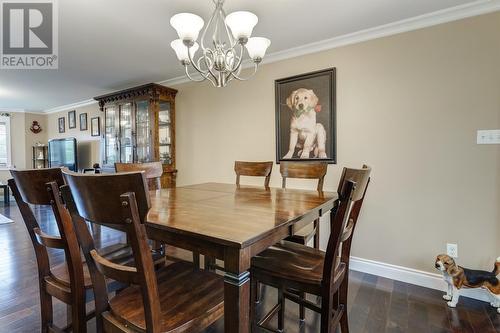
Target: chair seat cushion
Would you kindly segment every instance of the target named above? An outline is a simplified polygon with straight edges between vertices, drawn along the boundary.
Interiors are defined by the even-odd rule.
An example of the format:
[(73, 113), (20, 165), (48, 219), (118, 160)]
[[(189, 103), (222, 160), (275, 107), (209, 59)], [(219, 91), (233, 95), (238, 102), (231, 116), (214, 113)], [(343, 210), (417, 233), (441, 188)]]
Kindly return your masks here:
[[(192, 264), (183, 262), (177, 262), (160, 269), (157, 274), (158, 287), (161, 311), (161, 332), (195, 332), (201, 327), (205, 327), (221, 317), (224, 311), (224, 283), (222, 277), (211, 272), (194, 269)], [(130, 286), (110, 300), (111, 313), (112, 317), (128, 326), (136, 329), (145, 330), (145, 323), (143, 301), (140, 286)]]
[[(274, 280), (281, 279), (286, 285), (286, 281), (309, 285), (308, 291), (315, 293), (320, 292), (325, 256), (325, 252), (313, 248), (287, 241), (281, 241), (252, 258), (252, 271), (256, 273), (260, 276), (266, 275), (270, 277)], [(345, 265), (340, 263), (340, 258), (337, 258), (335, 263), (336, 269), (335, 281), (342, 277), (345, 271)]]

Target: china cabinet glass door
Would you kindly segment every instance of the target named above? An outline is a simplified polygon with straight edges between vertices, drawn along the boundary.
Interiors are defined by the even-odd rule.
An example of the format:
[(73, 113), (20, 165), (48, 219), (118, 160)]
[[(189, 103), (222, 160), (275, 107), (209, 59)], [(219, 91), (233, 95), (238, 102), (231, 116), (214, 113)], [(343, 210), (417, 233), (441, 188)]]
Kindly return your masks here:
[(133, 163), (133, 144), (132, 121), (132, 103), (125, 103), (120, 106), (120, 162), (123, 163)]
[(136, 161), (140, 163), (152, 161), (153, 159), (151, 140), (150, 114), (149, 111), (149, 102), (146, 100), (136, 101)]
[(164, 164), (171, 164), (172, 162), (171, 146), (172, 142), (172, 134), (171, 111), (171, 106), (169, 102), (159, 102), (159, 115), (158, 124), (159, 129), (158, 133), (159, 147), (159, 157), (160, 161)]
[(117, 106), (110, 106), (105, 109), (105, 158), (105, 165), (112, 165), (116, 162), (119, 162), (119, 158), (118, 154), (119, 150), (118, 145), (118, 123)]

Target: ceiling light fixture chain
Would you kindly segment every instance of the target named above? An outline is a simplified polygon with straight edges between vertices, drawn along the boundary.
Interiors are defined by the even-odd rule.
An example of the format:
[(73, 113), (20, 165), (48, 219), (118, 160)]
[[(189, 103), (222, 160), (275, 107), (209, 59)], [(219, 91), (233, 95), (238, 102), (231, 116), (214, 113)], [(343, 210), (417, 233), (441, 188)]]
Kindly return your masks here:
[[(197, 82), (208, 80), (216, 87), (224, 87), (233, 79), (244, 81), (250, 78), (257, 72), (259, 63), (261, 62), (270, 43), (269, 39), (260, 37), (251, 37), (252, 31), (258, 21), (257, 16), (252, 13), (244, 11), (239, 11), (226, 15), (223, 8), (224, 0), (212, 0), (215, 6), (215, 10), (204, 28), (204, 22), (202, 18), (194, 14), (188, 13), (182, 13), (174, 15), (169, 22), (176, 30), (180, 38), (175, 40), (171, 44), (180, 62), (185, 68), (186, 76), (191, 80)], [(245, 49), (253, 63), (253, 71), (248, 77), (240, 77)], [(211, 48), (206, 46), (206, 36), (213, 28)], [(194, 78), (189, 71), (191, 66), (202, 78)], [(202, 55), (198, 59), (194, 58), (200, 46)], [(196, 41), (203, 27), (199, 43)]]

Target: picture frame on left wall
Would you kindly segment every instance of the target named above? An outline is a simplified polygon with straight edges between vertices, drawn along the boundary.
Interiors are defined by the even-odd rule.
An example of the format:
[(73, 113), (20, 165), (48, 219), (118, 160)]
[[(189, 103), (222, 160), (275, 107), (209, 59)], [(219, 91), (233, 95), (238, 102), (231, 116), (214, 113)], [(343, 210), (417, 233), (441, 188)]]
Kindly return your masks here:
[(79, 115), (80, 121), (80, 131), (87, 131), (88, 129), (87, 113), (82, 113)]
[(62, 117), (58, 118), (58, 127), (59, 133), (65, 133), (65, 117)]
[(93, 117), (95, 118), (91, 118), (91, 136), (96, 137), (96, 136), (100, 136), (100, 117)]
[(76, 110), (73, 110), (68, 112), (68, 127), (69, 129), (73, 129), (76, 128)]

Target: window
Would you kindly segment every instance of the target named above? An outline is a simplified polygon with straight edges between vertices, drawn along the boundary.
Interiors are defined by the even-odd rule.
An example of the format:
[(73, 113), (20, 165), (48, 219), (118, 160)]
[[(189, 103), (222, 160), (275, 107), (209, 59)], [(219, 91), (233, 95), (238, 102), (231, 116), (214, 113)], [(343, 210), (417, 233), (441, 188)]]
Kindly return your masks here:
[(10, 130), (10, 116), (0, 116), (0, 168), (7, 168), (11, 166), (11, 161)]

